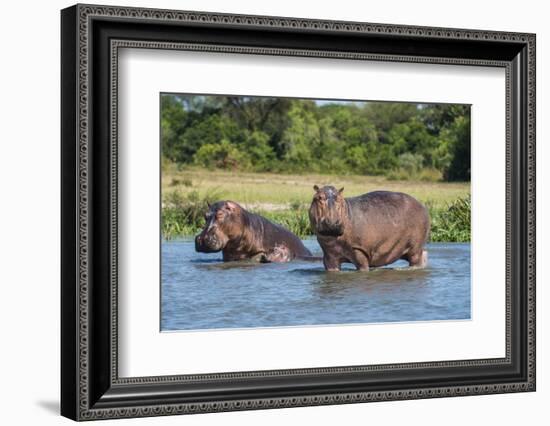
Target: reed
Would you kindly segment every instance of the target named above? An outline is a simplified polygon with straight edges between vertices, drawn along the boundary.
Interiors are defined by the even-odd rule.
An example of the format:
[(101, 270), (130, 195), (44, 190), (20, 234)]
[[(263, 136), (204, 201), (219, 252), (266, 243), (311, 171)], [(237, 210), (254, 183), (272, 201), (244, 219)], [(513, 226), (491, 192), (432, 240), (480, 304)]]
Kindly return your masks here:
[(467, 197), (461, 197), (450, 203), (444, 208), (431, 206), (428, 204), (431, 220), (431, 234), (430, 241), (435, 242), (469, 242), (471, 239), (471, 199), (468, 195)]
[[(163, 204), (162, 215), (162, 232), (165, 239), (191, 236), (197, 234), (204, 225), (204, 214), (208, 208), (208, 204), (222, 199), (219, 192), (212, 190), (202, 197), (196, 190), (185, 194), (178, 192), (169, 193)], [(426, 205), (429, 211), (431, 220), (431, 227), (430, 242), (469, 242), (471, 237), (471, 203), (470, 196), (460, 197), (444, 206), (428, 201)], [(283, 226), (302, 238), (313, 236), (310, 224), (307, 204), (302, 204), (298, 202), (292, 202), (287, 209), (271, 210), (265, 210), (261, 208), (249, 209), (255, 213), (260, 214), (273, 222)]]

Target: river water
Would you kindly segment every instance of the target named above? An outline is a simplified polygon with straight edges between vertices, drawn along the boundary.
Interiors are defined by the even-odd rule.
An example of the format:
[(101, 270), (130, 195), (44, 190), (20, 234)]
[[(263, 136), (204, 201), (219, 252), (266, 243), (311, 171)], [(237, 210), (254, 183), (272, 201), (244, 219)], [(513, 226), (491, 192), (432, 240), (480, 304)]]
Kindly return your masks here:
[[(368, 272), (356, 272), (351, 264), (345, 264), (341, 273), (326, 273), (321, 262), (296, 261), (287, 263), (260, 264), (244, 262), (222, 262), (220, 253), (210, 254), (196, 253), (192, 240), (162, 241), (161, 308), (161, 331), (345, 324), (449, 320), (470, 319), (471, 297), (470, 274), (470, 243), (434, 243), (428, 245), (429, 267), (425, 269), (408, 269), (406, 261), (399, 261), (387, 267), (374, 269)], [(303, 241), (315, 255), (320, 256), (322, 252), (315, 238)]]

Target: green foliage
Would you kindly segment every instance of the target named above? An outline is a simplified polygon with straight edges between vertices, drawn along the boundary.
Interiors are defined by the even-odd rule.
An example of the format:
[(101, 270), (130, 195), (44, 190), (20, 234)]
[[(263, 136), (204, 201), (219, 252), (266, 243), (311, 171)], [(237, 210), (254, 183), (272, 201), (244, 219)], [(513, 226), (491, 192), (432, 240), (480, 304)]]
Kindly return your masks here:
[(470, 118), (465, 116), (458, 116), (449, 127), (444, 129), (445, 136), (449, 139), (450, 151), (450, 158), (448, 167), (444, 171), (446, 178), (451, 181), (457, 180), (468, 181), (471, 179), (470, 170), (470, 159), (471, 155), (470, 138)]
[(265, 217), (273, 222), (283, 226), (301, 238), (307, 237), (313, 235), (311, 228), (308, 212), (308, 209), (304, 208), (300, 208), (295, 210), (265, 211), (260, 210), (255, 212)]
[[(194, 190), (185, 195), (177, 191), (168, 194), (164, 202), (162, 213), (162, 234), (165, 239), (169, 239), (180, 236), (190, 236), (198, 233), (204, 225), (204, 214), (208, 208), (208, 203), (213, 203), (221, 198), (221, 194), (215, 191), (211, 191), (202, 197)], [(459, 198), (443, 207), (438, 207), (431, 203), (426, 203), (428, 208), (431, 220), (430, 242), (469, 242), (471, 237), (471, 201), (469, 197)], [(308, 206), (295, 200), (290, 205), (288, 209), (278, 210), (264, 210), (260, 208), (252, 211), (265, 217), (273, 222), (283, 226), (302, 238), (312, 236), (313, 232), (311, 228), (308, 213)]]
[(423, 166), (429, 167), (434, 165), (433, 151), (437, 144), (436, 138), (429, 134), (425, 125), (417, 116), (404, 123), (397, 124), (388, 132), (388, 142), (393, 148), (394, 155), (402, 155), (407, 154), (416, 156), (420, 159), (419, 168)]
[[(167, 195), (163, 203), (161, 223), (162, 223), (162, 234), (165, 239), (171, 239), (177, 237), (194, 235), (200, 232), (204, 225), (204, 214), (209, 209), (208, 205), (220, 200), (221, 194), (215, 191), (212, 191), (201, 197), (197, 191), (192, 191), (185, 195), (178, 191), (174, 191)], [(312, 235), (308, 213), (308, 207), (295, 201), (289, 210), (265, 211), (261, 209), (251, 211), (260, 214), (273, 222), (281, 225), (290, 230), (300, 237), (304, 237)]]
[(398, 167), (413, 175), (417, 173), (422, 169), (424, 158), (421, 154), (414, 154), (410, 152), (405, 152), (398, 157)]
[(364, 115), (367, 120), (374, 125), (377, 130), (378, 140), (383, 144), (389, 143), (389, 134), (394, 126), (408, 122), (419, 114), (419, 110), (416, 104), (408, 103), (385, 102), (378, 103), (366, 103), (364, 110)]
[(185, 178), (184, 179), (172, 178), (170, 185), (176, 187), (180, 185), (182, 185), (185, 187), (190, 187), (194, 184), (192, 184), (192, 180)]
[(270, 171), (273, 163), (275, 160), (275, 153), (273, 149), (269, 144), (269, 136), (265, 133), (261, 131), (254, 131), (248, 134), (243, 143), (239, 145), (239, 148), (246, 153), (248, 164), (247, 169), (255, 171)]
[(175, 161), (180, 158), (179, 151), (188, 147), (181, 147), (180, 141), (181, 137), (190, 123), (188, 119), (188, 114), (182, 106), (179, 99), (173, 96), (161, 96), (161, 134), (162, 142), (163, 160), (167, 159), (173, 161)]
[(208, 208), (208, 204), (211, 204), (219, 200), (220, 195), (217, 191), (212, 191), (201, 197), (198, 192), (194, 190), (185, 195), (178, 191), (169, 192), (163, 201), (161, 220), (162, 235), (166, 239), (170, 239), (177, 236), (192, 235), (198, 232), (204, 225), (204, 215)]
[(209, 143), (201, 146), (194, 156), (194, 160), (196, 164), (210, 169), (215, 168), (230, 170), (248, 169), (250, 162), (250, 160), (247, 154), (240, 151), (237, 145), (231, 144), (227, 139), (222, 139), (220, 143)]
[(423, 169), (418, 172), (420, 173), (417, 173), (416, 177), (419, 181), (428, 182), (439, 182), (443, 180), (443, 176), (441, 171), (437, 169), (433, 168), (423, 168)]
[(471, 238), (471, 200), (469, 196), (464, 198), (459, 198), (442, 209), (435, 208), (428, 206), (430, 211), (431, 221), (431, 242), (469, 242)]
[(163, 159), (182, 165), (199, 165), (209, 168), (263, 172), (356, 174), (369, 175), (386, 175), (393, 179), (417, 179), (422, 175), (426, 180), (441, 179), (452, 181), (468, 181), (470, 177), (470, 110), (468, 105), (399, 103), (395, 102), (343, 102), (331, 103), (297, 99), (224, 96), (201, 96), (161, 95), (161, 134)]
[(400, 155), (397, 159), (398, 167), (386, 174), (387, 180), (415, 180), (429, 182), (437, 182), (442, 180), (443, 176), (441, 171), (432, 167), (423, 167), (424, 157), (421, 155), (407, 152)]

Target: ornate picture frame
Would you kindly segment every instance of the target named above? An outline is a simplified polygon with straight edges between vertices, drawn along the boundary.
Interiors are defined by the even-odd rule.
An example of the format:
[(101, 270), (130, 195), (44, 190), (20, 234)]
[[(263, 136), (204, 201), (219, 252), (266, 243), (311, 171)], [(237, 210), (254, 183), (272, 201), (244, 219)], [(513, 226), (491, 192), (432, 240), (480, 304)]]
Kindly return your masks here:
[[(61, 147), (62, 235), (61, 332), (61, 414), (75, 420), (84, 420), (259, 409), (529, 391), (535, 391), (535, 39), (533, 34), (240, 15), (87, 5), (76, 5), (61, 11), (62, 93)], [(117, 269), (118, 249), (117, 122), (118, 50), (123, 47), (171, 50), (189, 50), (230, 53), (437, 64), (472, 65), (504, 68), (506, 78), (506, 356), (502, 358), (413, 363), (340, 366), (317, 368), (143, 377), (118, 377)]]

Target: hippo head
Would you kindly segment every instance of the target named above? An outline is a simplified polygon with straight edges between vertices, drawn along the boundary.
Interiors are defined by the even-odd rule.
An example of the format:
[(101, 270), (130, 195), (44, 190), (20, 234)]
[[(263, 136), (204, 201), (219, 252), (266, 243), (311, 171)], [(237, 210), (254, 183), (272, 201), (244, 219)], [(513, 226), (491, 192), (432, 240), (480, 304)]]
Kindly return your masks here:
[(231, 201), (221, 201), (210, 205), (208, 210), (205, 215), (205, 225), (200, 234), (195, 237), (195, 248), (197, 252), (212, 253), (223, 250), (230, 241), (242, 235), (243, 225), (242, 218), (243, 208), (236, 203)]
[(316, 184), (314, 187), (315, 193), (309, 211), (309, 215), (312, 226), (317, 234), (327, 236), (341, 236), (344, 232), (345, 220), (347, 216), (346, 205), (343, 195), (344, 187), (339, 190), (332, 186), (325, 186), (320, 189)]

